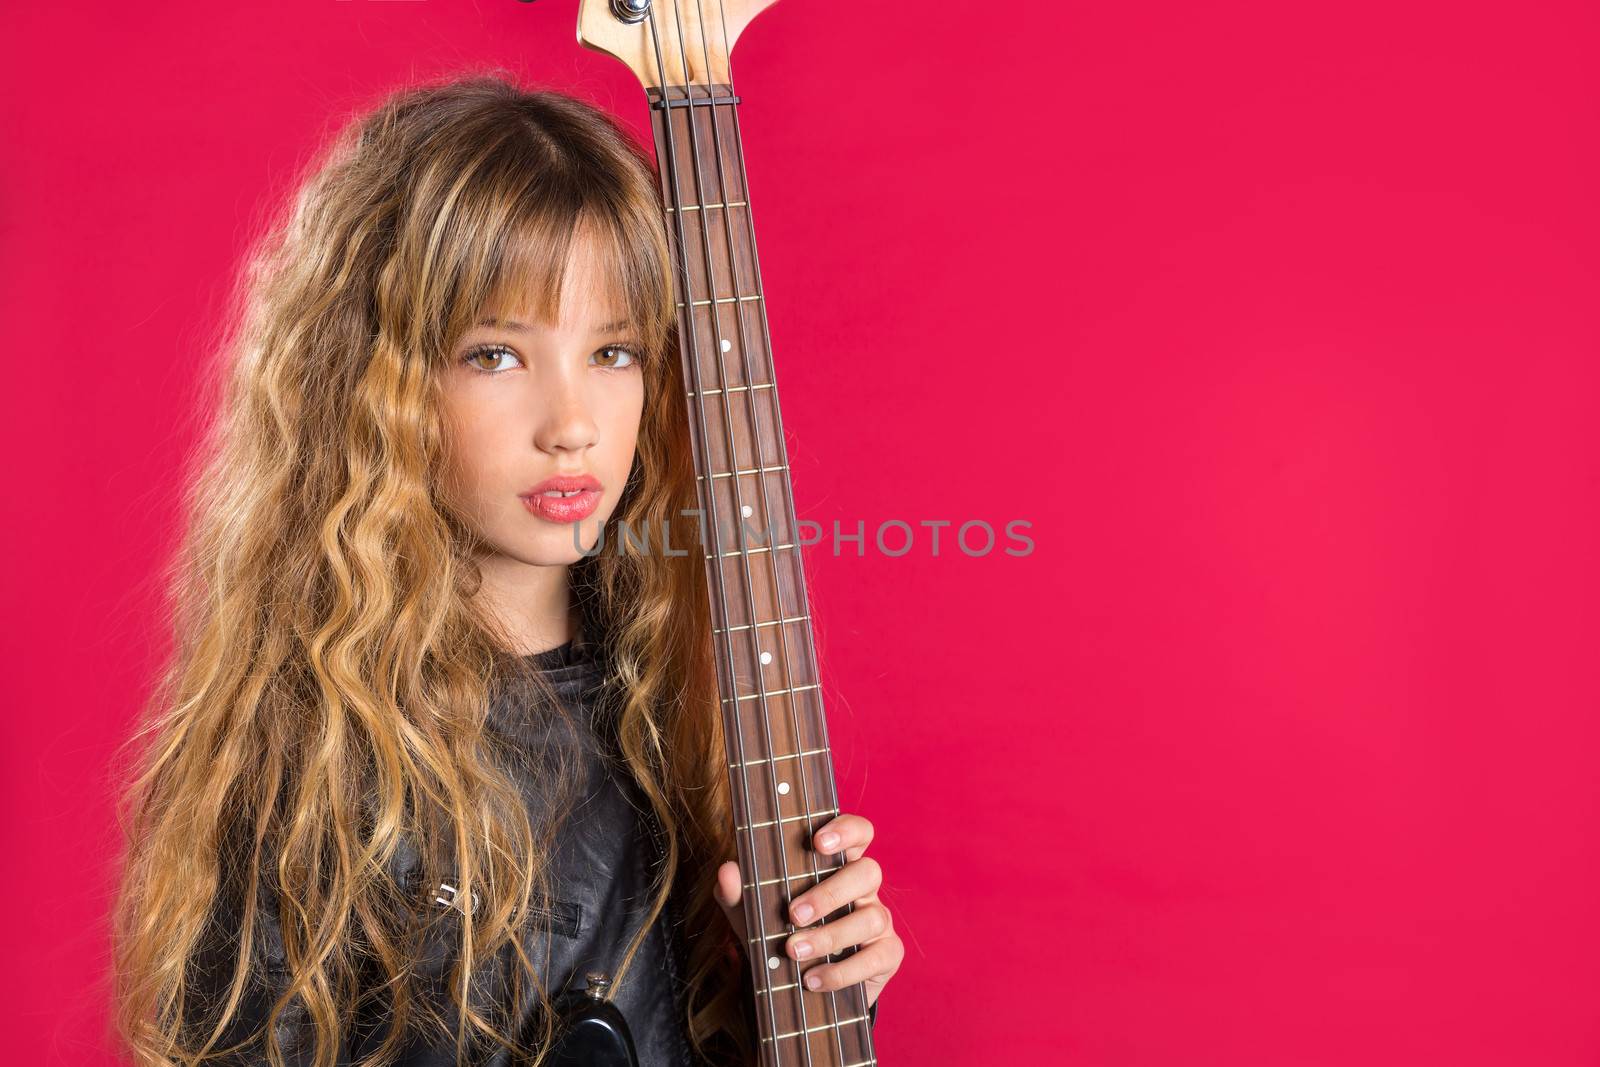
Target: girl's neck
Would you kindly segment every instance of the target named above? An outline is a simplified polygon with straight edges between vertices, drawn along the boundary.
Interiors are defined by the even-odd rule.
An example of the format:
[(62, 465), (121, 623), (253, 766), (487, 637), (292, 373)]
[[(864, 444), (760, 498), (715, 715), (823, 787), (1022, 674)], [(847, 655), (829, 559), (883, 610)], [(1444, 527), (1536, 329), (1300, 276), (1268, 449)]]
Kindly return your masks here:
[(484, 580), (475, 597), (503, 628), (510, 643), (509, 651), (518, 655), (529, 655), (555, 648), (575, 638), (578, 633), (578, 621), (571, 592), (568, 565), (538, 566), (499, 555), (480, 558), (479, 565)]

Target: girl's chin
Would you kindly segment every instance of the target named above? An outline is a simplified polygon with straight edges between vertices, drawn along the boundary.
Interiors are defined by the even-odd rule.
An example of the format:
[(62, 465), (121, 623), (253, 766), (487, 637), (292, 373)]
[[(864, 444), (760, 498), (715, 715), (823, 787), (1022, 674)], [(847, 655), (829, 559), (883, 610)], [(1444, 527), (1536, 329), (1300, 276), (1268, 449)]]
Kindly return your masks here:
[(574, 522), (554, 522), (531, 516), (521, 517), (507, 527), (499, 527), (487, 533), (487, 549), (494, 554), (529, 566), (555, 566), (570, 565), (601, 552), (599, 545), (604, 519), (599, 513)]
[(552, 523), (540, 523), (550, 529), (540, 531), (538, 535), (525, 541), (529, 561), (545, 565), (570, 564), (597, 553), (601, 525), (592, 519), (587, 519), (580, 522), (556, 524)]

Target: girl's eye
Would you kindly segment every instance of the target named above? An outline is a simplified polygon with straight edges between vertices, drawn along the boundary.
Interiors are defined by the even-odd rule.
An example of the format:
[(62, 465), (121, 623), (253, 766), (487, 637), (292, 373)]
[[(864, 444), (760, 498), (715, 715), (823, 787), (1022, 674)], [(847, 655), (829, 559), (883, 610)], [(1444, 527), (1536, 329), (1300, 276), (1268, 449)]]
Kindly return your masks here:
[[(462, 360), (471, 367), (483, 373), (498, 373), (508, 368), (499, 361), (508, 357), (516, 365), (520, 365), (520, 359), (513, 350), (501, 344), (488, 344), (473, 347)], [(490, 365), (486, 366), (478, 360), (488, 360)]]
[(625, 344), (607, 345), (590, 358), (598, 360), (598, 365), (613, 369), (625, 368), (636, 363), (639, 357), (637, 349), (630, 345)]

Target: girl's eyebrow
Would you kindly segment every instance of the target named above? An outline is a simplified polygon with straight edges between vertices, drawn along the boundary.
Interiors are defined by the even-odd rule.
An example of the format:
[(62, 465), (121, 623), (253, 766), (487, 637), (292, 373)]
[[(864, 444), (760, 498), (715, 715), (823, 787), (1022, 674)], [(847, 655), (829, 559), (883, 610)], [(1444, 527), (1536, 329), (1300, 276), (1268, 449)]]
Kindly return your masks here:
[[(493, 318), (484, 318), (476, 324), (481, 327), (500, 327), (513, 332), (526, 332), (530, 330), (529, 325), (513, 320), (500, 321)], [(592, 328), (594, 333), (608, 333), (622, 330), (629, 327), (632, 323), (627, 319), (622, 319)]]
[(502, 323), (494, 318), (490, 317), (480, 320), (476, 325), (480, 327), (502, 327), (509, 331), (518, 332), (526, 332), (531, 328), (520, 322), (509, 320)]

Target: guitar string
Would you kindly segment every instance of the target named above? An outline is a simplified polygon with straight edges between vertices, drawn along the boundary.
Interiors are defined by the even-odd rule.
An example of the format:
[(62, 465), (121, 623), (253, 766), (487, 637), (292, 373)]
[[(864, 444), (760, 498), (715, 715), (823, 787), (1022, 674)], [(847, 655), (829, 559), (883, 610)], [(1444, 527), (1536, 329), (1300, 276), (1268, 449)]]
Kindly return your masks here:
[[(801, 806), (809, 836), (814, 816), (806, 767), (807, 756), (801, 755), (808, 747), (803, 739), (796, 707), (793, 667), (784, 619), (789, 617), (783, 601), (783, 583), (779, 577), (776, 554), (771, 554), (773, 599), (777, 606), (779, 650), (783, 666), (783, 686), (788, 694), (787, 708), (797, 751), (794, 762), (799, 785)], [(734, 295), (741, 293), (737, 249), (730, 213), (727, 176), (725, 172), (719, 109), (714, 100), (711, 107), (713, 149), (723, 206), (719, 213), (722, 219)], [(773, 525), (771, 503), (754, 388), (747, 388), (745, 392), (756, 459), (757, 481), (765, 530), (774, 542), (779, 536)], [(750, 387), (754, 381), (742, 302), (735, 301), (734, 308), (740, 344), (740, 358), (745, 384)], [(846, 1063), (836, 992), (827, 991), (827, 1025), (832, 1032), (839, 1063)], [(706, 72), (709, 79), (711, 69), (710, 36), (705, 30), (706, 17), (699, 0), (695, 0), (702, 27), (701, 35)], [(779, 407), (775, 363), (769, 348), (764, 354), (765, 371), (770, 377), (773, 408)], [(786, 526), (794, 547), (791, 562), (797, 571), (804, 566), (795, 523), (791, 520)], [(817, 854), (808, 841), (805, 850), (812, 885), (820, 883), (822, 875), (817, 863)], [(716, 0), (725, 61), (730, 55), (725, 11), (721, 0)], [(752, 654), (757, 672), (761, 672), (759, 628), (752, 628)], [(736, 110), (738, 106), (730, 67), (727, 75), (728, 95), (727, 108)], [(747, 175), (741, 175), (743, 200), (748, 213), (750, 198)], [(820, 678), (814, 671), (809, 680), (817, 687), (811, 691), (820, 705)], [(785, 880), (780, 897), (786, 904), (791, 898), (792, 886)], [(782, 809), (781, 796), (774, 789), (774, 803), (780, 820)], [(803, 984), (796, 992), (803, 1005), (805, 994)], [(803, 1038), (809, 1057), (810, 1039), (808, 1030)], [(795, 616), (803, 615), (804, 603), (796, 605)], [(752, 291), (764, 301), (764, 294), (757, 285)], [(702, 208), (702, 229), (710, 226)], [(780, 500), (780, 508), (787, 510), (788, 500)], [(718, 350), (720, 360), (721, 344), (719, 335)], [(758, 881), (755, 892), (761, 892)]]
[[(820, 732), (821, 748), (825, 754), (832, 751), (823, 704), (818, 665), (810, 642), (802, 642), (811, 672), (818, 685), (814, 692), (817, 703), (816, 725)], [(757, 293), (764, 293), (752, 206), (746, 188), (745, 231), (750, 243), (751, 261)], [(733, 122), (732, 144), (736, 152), (736, 165), (739, 173), (747, 175), (738, 107), (734, 105), (729, 108)], [(774, 403), (775, 432), (780, 464), (785, 470), (790, 470), (780, 405)], [(856, 1026), (856, 1031), (868, 1064), (876, 1064), (876, 1059), (870, 1026)], [(837, 785), (831, 756), (823, 760), (822, 777), (826, 786), (826, 795), (833, 798), (837, 807)], [(758, 302), (758, 315), (765, 352), (772, 353), (769, 323), (764, 300)], [(796, 566), (797, 598), (800, 604), (810, 604), (804, 566)], [(790, 529), (799, 532), (792, 494), (785, 503)], [(849, 987), (858, 990), (862, 1016), (868, 1014), (864, 985)], [(722, 23), (724, 54), (731, 56), (724, 10)], [(854, 903), (847, 902), (844, 908), (847, 914), (854, 911)], [(835, 857), (841, 867), (846, 861), (842, 852)], [(724, 0), (717, 0), (720, 10)], [(853, 950), (841, 955), (854, 955)]]
[[(702, 469), (710, 472), (712, 453), (704, 407), (699, 401), (702, 393), (700, 367), (692, 320), (692, 291), (690, 284), (676, 154), (676, 137), (673, 125), (672, 95), (669, 88), (653, 3), (647, 10), (648, 25), (655, 54), (661, 92), (668, 179), (678, 240), (678, 256), (686, 314), (690, 325), (687, 341), (690, 350), (693, 385), (697, 398), (696, 411), (700, 428), (699, 442), (704, 460)], [(708, 583), (716, 590), (725, 634), (731, 632), (731, 621), (720, 552), (720, 538), (716, 521), (715, 494), (707, 477), (707, 494), (702, 499), (709, 511), (716, 574)], [(755, 983), (759, 995), (764, 994), (771, 1031), (777, 1033), (777, 1020), (770, 972), (763, 953), (759, 959), (746, 944), (745, 951), (757, 976)], [(748, 816), (749, 776), (743, 733), (739, 723), (738, 703), (736, 699), (733, 703), (733, 724)], [(756, 880), (760, 881), (760, 860), (752, 819), (746, 818), (745, 832)], [(752, 916), (759, 921), (759, 898), (746, 908), (747, 927)], [(728, 668), (729, 679), (736, 679), (735, 667), (730, 653)], [(774, 1051), (779, 1067), (782, 1063), (781, 1050), (774, 1041)], [(702, 548), (707, 538), (702, 536)]]
[[(699, 227), (710, 298), (708, 317), (712, 330), (721, 407), (730, 464), (738, 565), (743, 575), (743, 592), (751, 634), (752, 656), (762, 734), (766, 744), (766, 765), (774, 811), (774, 832), (785, 891), (792, 882), (778, 787), (777, 760), (765, 676), (755, 652), (759, 647), (758, 613), (751, 559), (743, 534), (743, 491), (740, 484), (738, 451), (729, 390), (727, 366), (722, 354), (716, 265), (712, 252), (705, 205), (710, 203), (701, 166), (694, 80), (691, 76), (681, 3), (672, 4), (686, 95), (685, 118), (688, 129), (692, 175), (700, 209)], [(800, 1023), (799, 1035), (805, 1064), (812, 1065), (811, 1035), (800, 961), (790, 960), (781, 945), (770, 947), (764, 920), (757, 932), (762, 960), (782, 960), (793, 973)], [(730, 629), (727, 640), (736, 724), (742, 732), (737, 663)], [(723, 530), (715, 508), (717, 493), (713, 471), (704, 474), (719, 546)], [(699, 337), (691, 302), (687, 317), (692, 339), (690, 349), (699, 375)], [(753, 422), (749, 430), (756, 457), (757, 478), (764, 478), (759, 457), (759, 426)], [(753, 825), (757, 817), (748, 790), (745, 797), (746, 821)], [(715, 105), (708, 77), (706, 110), (715, 125)], [(754, 879), (758, 915), (765, 909), (760, 889), (761, 879), (758, 874)], [(730, 294), (736, 311), (743, 304), (736, 287)], [(701, 18), (700, 33), (703, 42), (707, 33), (697, 0), (696, 17)], [(776, 570), (776, 546), (768, 548), (769, 564)], [(781, 1036), (774, 1030), (773, 1039), (775, 1054), (781, 1047)], [(707, 400), (697, 389), (696, 403), (703, 408)], [(719, 573), (725, 564), (719, 548), (717, 558)], [(791, 933), (794, 928), (783, 913), (783, 923)], [(803, 750), (803, 740), (796, 735), (795, 742)], [(748, 375), (745, 392), (750, 394)], [(784, 617), (779, 603), (779, 621)], [(778, 954), (768, 958), (773, 947)], [(677, 225), (683, 226), (682, 211)], [(792, 704), (794, 692), (787, 695)]]

